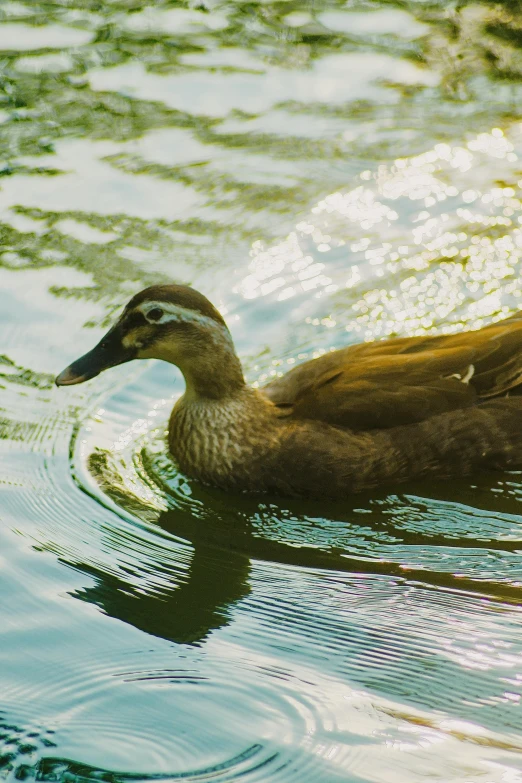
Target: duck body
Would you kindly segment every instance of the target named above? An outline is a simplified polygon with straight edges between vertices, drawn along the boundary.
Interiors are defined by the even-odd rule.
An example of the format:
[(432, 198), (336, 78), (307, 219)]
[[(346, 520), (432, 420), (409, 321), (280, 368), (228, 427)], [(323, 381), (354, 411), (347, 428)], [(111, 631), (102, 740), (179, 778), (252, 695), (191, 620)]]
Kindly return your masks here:
[[(501, 399), (475, 406), (471, 411), (451, 411), (418, 423), (381, 430), (357, 432), (318, 421), (281, 419), (275, 406), (259, 391), (248, 389), (225, 403), (200, 403), (179, 400), (171, 415), (169, 425), (169, 448), (182, 471), (204, 483), (230, 490), (277, 493), (285, 496), (339, 498), (379, 486), (432, 476), (437, 479), (470, 475), (478, 469), (513, 468), (522, 464), (522, 398)], [(257, 426), (251, 426), (253, 415)]]
[(135, 358), (159, 358), (177, 365), (185, 376), (186, 392), (175, 405), (169, 421), (169, 449), (183, 472), (205, 483), (236, 491), (272, 492), (289, 496), (343, 498), (365, 489), (430, 476), (439, 478), (469, 475), (481, 469), (522, 467), (522, 314), (473, 332), (437, 336), (404, 338), (351, 346), (304, 363), (260, 390), (247, 386), (230, 335), (220, 314), (203, 295), (185, 286), (153, 286), (133, 298), (114, 327), (93, 350), (72, 364), (57, 379), (58, 386), (82, 382), (111, 366)]

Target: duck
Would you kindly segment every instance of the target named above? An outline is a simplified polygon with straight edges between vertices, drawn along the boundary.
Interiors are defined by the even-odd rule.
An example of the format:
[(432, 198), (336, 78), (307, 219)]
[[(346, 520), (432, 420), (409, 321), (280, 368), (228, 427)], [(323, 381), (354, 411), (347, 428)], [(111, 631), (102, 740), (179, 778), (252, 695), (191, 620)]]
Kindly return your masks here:
[(137, 359), (159, 359), (177, 366), (185, 379), (185, 391), (173, 407), (168, 426), (168, 450), (186, 476), (228, 491), (269, 493), (295, 497), (340, 499), (377, 487), (425, 478), (444, 479), (470, 475), (477, 471), (522, 467), (522, 312), (474, 331), (402, 337), (350, 345), (302, 363), (259, 389), (247, 384), (230, 332), (222, 315), (204, 295), (186, 284), (153, 285), (135, 295), (100, 342), (56, 377), (58, 387), (87, 382), (109, 368)]

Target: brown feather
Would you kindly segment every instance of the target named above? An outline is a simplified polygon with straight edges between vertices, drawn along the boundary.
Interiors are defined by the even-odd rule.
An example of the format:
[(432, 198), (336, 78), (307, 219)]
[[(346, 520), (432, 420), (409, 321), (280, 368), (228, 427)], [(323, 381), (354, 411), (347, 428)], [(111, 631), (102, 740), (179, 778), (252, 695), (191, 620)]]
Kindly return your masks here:
[[(262, 389), (269, 400), (283, 409), (285, 417), (297, 419), (313, 419), (356, 430), (383, 429), (424, 420), (440, 413), (472, 406), (478, 401), (501, 396), (522, 383), (522, 318), (520, 314), (477, 331), (424, 337), (400, 338), (352, 346), (327, 354), (298, 366), (281, 378), (277, 378)], [(462, 382), (471, 369), (472, 374), (467, 383)]]

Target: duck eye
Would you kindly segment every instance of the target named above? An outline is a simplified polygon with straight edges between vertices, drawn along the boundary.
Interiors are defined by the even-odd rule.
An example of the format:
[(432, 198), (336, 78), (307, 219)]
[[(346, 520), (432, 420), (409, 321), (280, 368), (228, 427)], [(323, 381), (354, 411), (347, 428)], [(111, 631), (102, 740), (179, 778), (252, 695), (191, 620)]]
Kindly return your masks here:
[(147, 312), (147, 319), (150, 321), (156, 322), (160, 320), (163, 316), (164, 312), (161, 308), (157, 307), (156, 307), (154, 308), (153, 308)]

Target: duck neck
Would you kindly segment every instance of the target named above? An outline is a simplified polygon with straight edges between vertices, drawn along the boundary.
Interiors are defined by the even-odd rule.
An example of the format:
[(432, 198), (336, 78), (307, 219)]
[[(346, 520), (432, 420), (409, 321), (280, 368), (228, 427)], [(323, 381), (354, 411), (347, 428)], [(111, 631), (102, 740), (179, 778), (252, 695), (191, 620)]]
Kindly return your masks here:
[(185, 399), (189, 401), (224, 401), (238, 395), (246, 386), (240, 362), (232, 346), (219, 346), (215, 345), (198, 354), (194, 361), (190, 361), (180, 367), (184, 377), (186, 386)]

